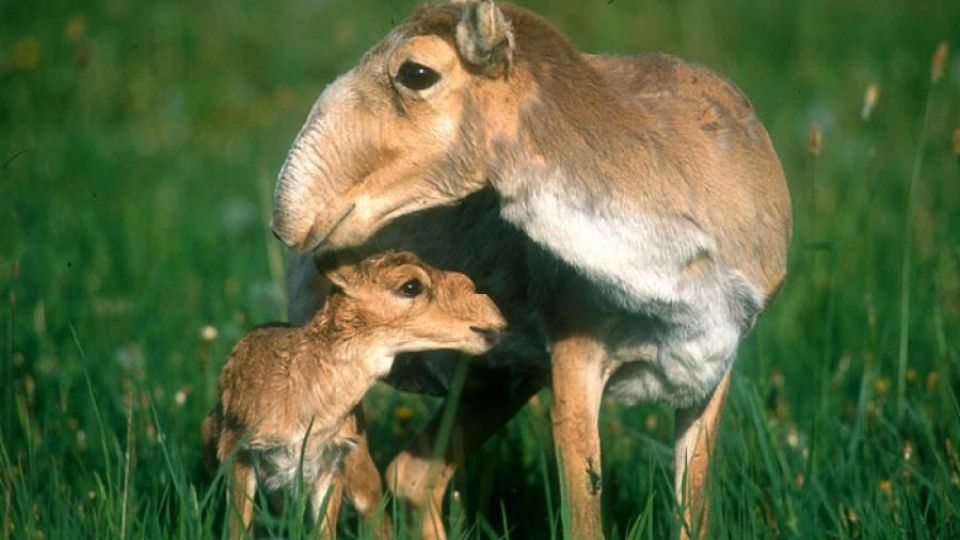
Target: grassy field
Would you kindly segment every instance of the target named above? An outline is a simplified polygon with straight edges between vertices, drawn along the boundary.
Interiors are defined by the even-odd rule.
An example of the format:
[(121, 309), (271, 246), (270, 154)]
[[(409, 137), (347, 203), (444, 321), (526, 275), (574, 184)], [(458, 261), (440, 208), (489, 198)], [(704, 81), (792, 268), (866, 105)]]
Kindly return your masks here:
[[(411, 0), (365, 0), (160, 2), (51, 0), (41, 3), (0, 1), (0, 351), (3, 396), (0, 400), (0, 454), (2, 538), (219, 538), (222, 486), (199, 467), (199, 423), (214, 400), (216, 370), (231, 346), (252, 324), (283, 318), (282, 251), (265, 228), (274, 176), (310, 105), (323, 86), (411, 11)], [(583, 50), (615, 52), (666, 51), (700, 62), (728, 76), (747, 92), (770, 132), (790, 181), (796, 218), (790, 275), (780, 296), (741, 349), (714, 464), (712, 538), (960, 538), (960, 137), (960, 9), (955, 2), (841, 2), (532, 0), (524, 3), (551, 18)], [(456, 477), (449, 523), (464, 538), (557, 538), (560, 512), (544, 391)], [(672, 417), (662, 406), (627, 408), (609, 402), (602, 412), (605, 523), (609, 538), (664, 538), (677, 531), (670, 485)], [(385, 465), (439, 404), (378, 387), (367, 399), (375, 458)], [(273, 521), (272, 530), (301, 530), (290, 511)], [(340, 527), (346, 538), (357, 535), (356, 521), (347, 512)]]

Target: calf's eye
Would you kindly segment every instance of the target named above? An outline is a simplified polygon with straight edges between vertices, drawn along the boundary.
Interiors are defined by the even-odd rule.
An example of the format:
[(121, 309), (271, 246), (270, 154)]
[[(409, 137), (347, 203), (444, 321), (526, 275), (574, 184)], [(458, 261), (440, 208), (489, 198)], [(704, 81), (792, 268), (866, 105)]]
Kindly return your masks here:
[(426, 66), (410, 61), (405, 61), (400, 67), (395, 77), (398, 82), (404, 86), (412, 90), (423, 90), (432, 86), (440, 79), (440, 74), (434, 70)]
[(397, 291), (399, 295), (408, 298), (414, 298), (420, 295), (423, 291), (423, 284), (417, 279), (411, 279), (404, 283)]

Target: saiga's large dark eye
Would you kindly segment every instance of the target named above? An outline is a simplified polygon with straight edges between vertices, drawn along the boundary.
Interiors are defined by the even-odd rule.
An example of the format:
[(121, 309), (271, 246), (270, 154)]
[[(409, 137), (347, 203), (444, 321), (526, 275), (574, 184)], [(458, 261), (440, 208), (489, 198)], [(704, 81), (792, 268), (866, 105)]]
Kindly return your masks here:
[(401, 285), (397, 292), (399, 295), (407, 298), (414, 298), (423, 292), (423, 285), (419, 280), (414, 278), (407, 281)]
[(408, 88), (414, 90), (423, 90), (432, 86), (440, 79), (440, 74), (428, 67), (411, 61), (405, 61), (400, 67), (396, 75), (396, 79), (399, 83)]
[(417, 279), (411, 279), (406, 282), (398, 289), (397, 293), (401, 296), (408, 298), (414, 298), (420, 295), (423, 291), (423, 284)]

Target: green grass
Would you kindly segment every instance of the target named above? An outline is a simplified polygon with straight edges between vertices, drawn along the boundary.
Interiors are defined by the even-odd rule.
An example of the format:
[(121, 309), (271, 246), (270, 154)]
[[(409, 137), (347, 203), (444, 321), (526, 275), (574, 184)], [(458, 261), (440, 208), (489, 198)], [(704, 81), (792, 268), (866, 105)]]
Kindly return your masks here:
[[(318, 0), (311, 2), (51, 2), (0, 2), (0, 350), (3, 396), (0, 402), (0, 514), (4, 538), (218, 537), (222, 523), (221, 480), (201, 472), (198, 425), (214, 399), (216, 370), (233, 342), (255, 323), (282, 318), (281, 250), (265, 228), (274, 176), (311, 103), (323, 86), (412, 10), (408, 0)], [(960, 11), (954, 2), (837, 2), (536, 0), (526, 4), (553, 19), (584, 51), (669, 51), (710, 66), (737, 82), (752, 99), (781, 156), (793, 193), (796, 224), (788, 282), (741, 350), (714, 465), (712, 538), (959, 538), (960, 520), (960, 165), (951, 140), (960, 123)], [(450, 523), (466, 538), (556, 538), (562, 517), (545, 392), (477, 453), (455, 480)], [(661, 406), (629, 408), (609, 403), (602, 413), (605, 524), (610, 538), (664, 538), (677, 530), (671, 493), (671, 415)], [(367, 399), (375, 459), (384, 465), (439, 404), (378, 388)], [(942, 39), (954, 45), (943, 78), (931, 84), (930, 57)], [(861, 115), (863, 94), (869, 84), (879, 85), (879, 100), (868, 119)], [(269, 522), (274, 531), (299, 530), (298, 515), (287, 514)], [(818, 156), (807, 151), (811, 123), (823, 134)], [(357, 528), (348, 512), (340, 528), (349, 538)], [(219, 331), (212, 342), (200, 337), (207, 324)], [(395, 413), (409, 406), (412, 419)]]

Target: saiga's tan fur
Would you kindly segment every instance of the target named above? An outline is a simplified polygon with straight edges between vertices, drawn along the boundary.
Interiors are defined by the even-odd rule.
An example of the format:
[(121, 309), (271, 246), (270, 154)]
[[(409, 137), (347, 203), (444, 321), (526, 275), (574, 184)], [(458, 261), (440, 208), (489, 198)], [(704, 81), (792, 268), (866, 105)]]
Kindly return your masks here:
[[(442, 229), (457, 218), (447, 215), (432, 223), (424, 212), (419, 226), (441, 229), (432, 239), (413, 227), (391, 231), (405, 216), (447, 205), (458, 205), (484, 191), (496, 192), (495, 211), (525, 236), (519, 261), (509, 252), (495, 263), (510, 268), (517, 285), (489, 282), (502, 292), (493, 296), (512, 323), (534, 317), (542, 323), (512, 333), (529, 348), (541, 341), (550, 358), (554, 433), (566, 473), (575, 537), (601, 537), (599, 443), (596, 426), (603, 389), (625, 399), (661, 399), (678, 408), (678, 479), (695, 478), (677, 491), (685, 507), (701, 514), (705, 470), (736, 347), (777, 292), (784, 278), (791, 223), (789, 196), (782, 170), (766, 132), (739, 89), (706, 69), (666, 55), (616, 56), (579, 53), (545, 21), (527, 10), (482, 0), (422, 8), (367, 54), (358, 66), (325, 89), (291, 150), (278, 181), (272, 227), (279, 238), (295, 249), (325, 251), (373, 244), (406, 245), (438, 259), (459, 256), (458, 263), (486, 276), (491, 266), (476, 265), (468, 252), (479, 247), (459, 244)], [(411, 449), (393, 464), (395, 489), (437, 513), (437, 490), (426, 496), (422, 455)], [(408, 88), (398, 77), (406, 61), (426, 66), (440, 75), (436, 83), (421, 89)], [(315, 277), (305, 276), (291, 284), (292, 312), (320, 300)], [(457, 420), (466, 440), (480, 440), (493, 428), (466, 413)], [(489, 409), (490, 418), (506, 417), (517, 406), (513, 398)], [(445, 456), (439, 491), (458, 458)], [(430, 518), (424, 536), (444, 535)], [(308, 268), (308, 257), (293, 258), (293, 268)], [(520, 383), (517, 397), (536, 385)]]
[[(330, 295), (325, 306), (303, 327), (273, 325), (256, 328), (235, 346), (219, 375), (219, 402), (203, 423), (204, 451), (208, 467), (230, 462), (230, 537), (241, 538), (252, 522), (254, 493), (258, 484), (272, 490), (295, 488), (301, 462), (306, 489), (310, 489), (314, 520), (318, 522), (321, 504), (342, 457), (356, 443), (351, 437), (362, 430), (349, 415), (371, 385), (388, 372), (396, 353), (442, 348), (477, 354), (487, 351), (506, 323), (489, 297), (476, 292), (472, 282), (462, 274), (437, 271), (407, 253), (392, 253), (367, 259), (357, 265), (343, 266), (327, 275), (342, 291)], [(422, 284), (422, 292), (410, 299), (399, 292), (402, 286), (413, 279)], [(326, 526), (334, 527), (339, 501), (336, 497), (328, 509)], [(377, 501), (362, 501), (359, 494), (353, 496), (363, 512), (374, 511)], [(376, 486), (353, 485), (367, 492), (379, 490), (379, 478), (374, 479)], [(357, 472), (369, 476), (369, 470)]]

